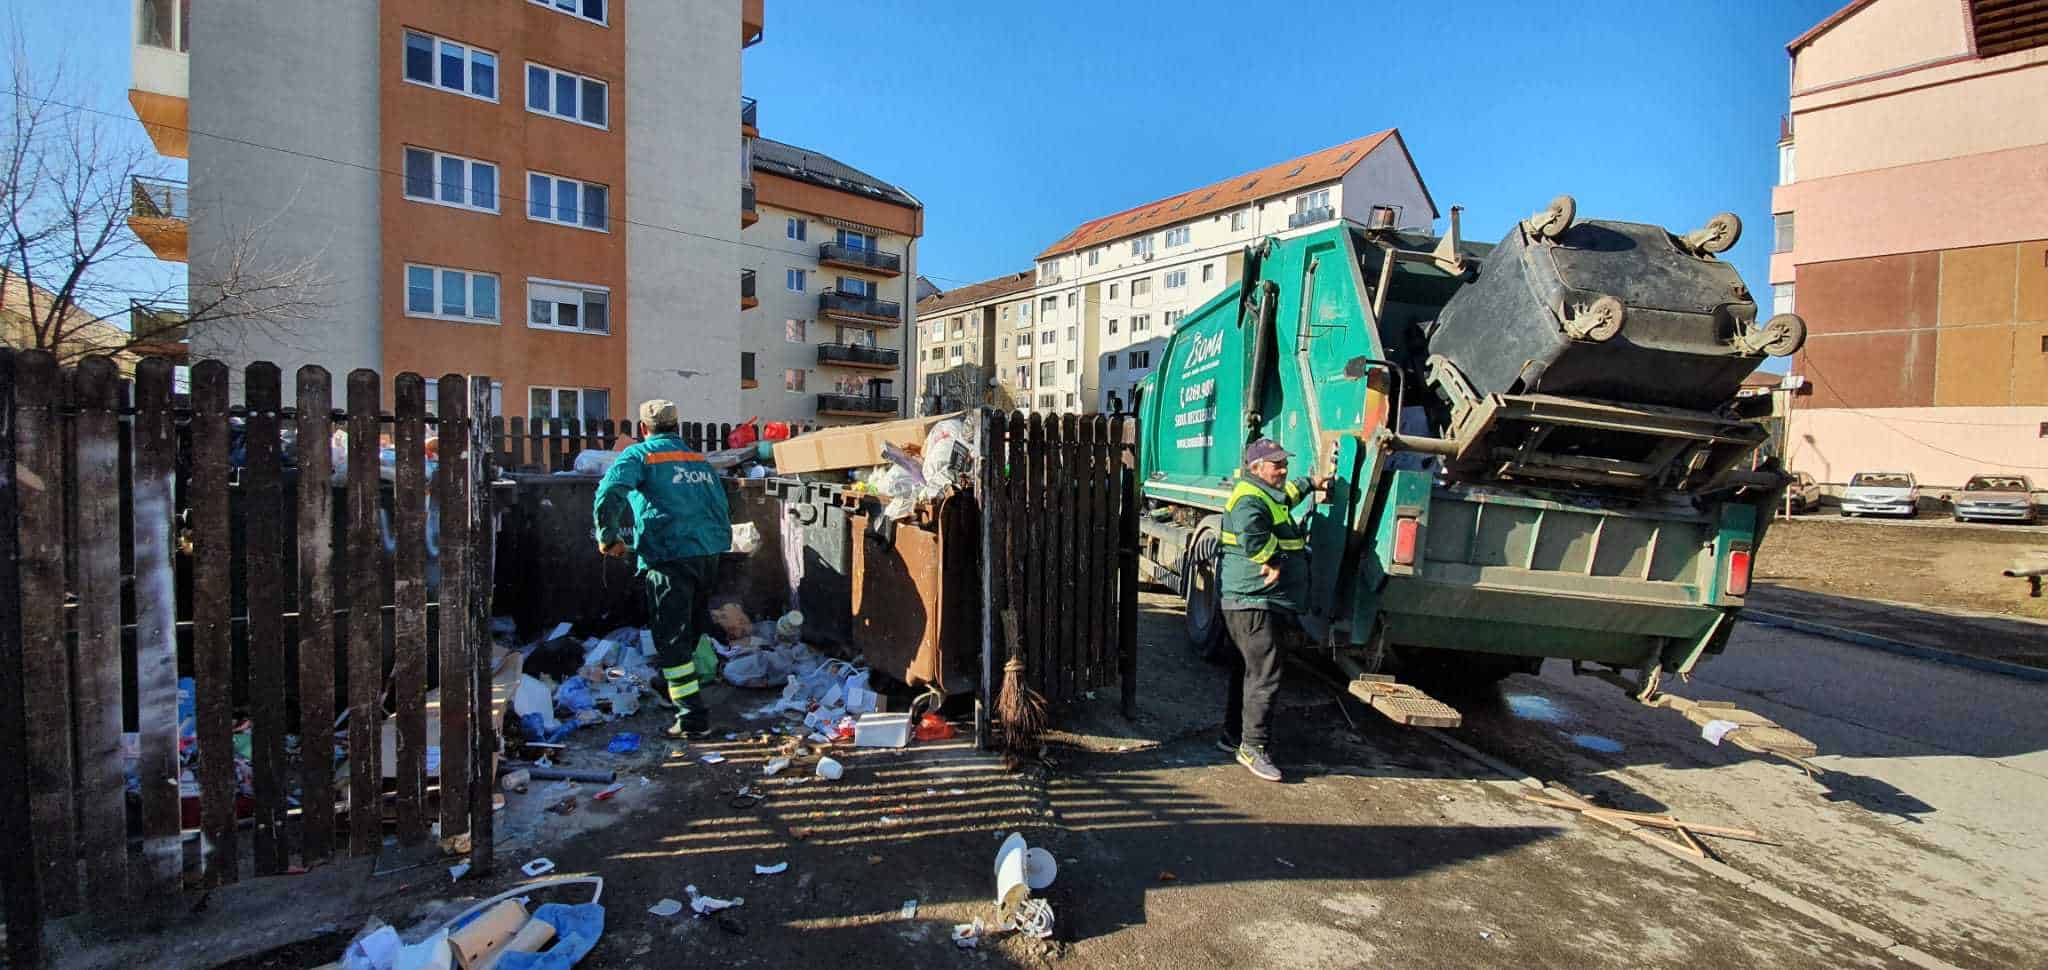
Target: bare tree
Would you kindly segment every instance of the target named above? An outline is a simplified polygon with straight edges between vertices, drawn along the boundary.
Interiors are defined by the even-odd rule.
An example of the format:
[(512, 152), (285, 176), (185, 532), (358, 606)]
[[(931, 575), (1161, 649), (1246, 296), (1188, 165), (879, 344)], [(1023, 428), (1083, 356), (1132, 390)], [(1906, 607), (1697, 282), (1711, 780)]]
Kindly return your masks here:
[(147, 142), (135, 137), (141, 123), (96, 111), (70, 90), (62, 63), (36, 70), (19, 26), (9, 32), (9, 113), (0, 141), (0, 315), (0, 342), (50, 352), (67, 362), (89, 354), (141, 353), (203, 329), (216, 344), (232, 345), (259, 333), (284, 344), (318, 309), (329, 284), (314, 259), (267, 254), (259, 243), (265, 226), (219, 227), (221, 241), (199, 254), (202, 270), (162, 263), (135, 231), (182, 231), (191, 218), (183, 185), (163, 178), (168, 168)]

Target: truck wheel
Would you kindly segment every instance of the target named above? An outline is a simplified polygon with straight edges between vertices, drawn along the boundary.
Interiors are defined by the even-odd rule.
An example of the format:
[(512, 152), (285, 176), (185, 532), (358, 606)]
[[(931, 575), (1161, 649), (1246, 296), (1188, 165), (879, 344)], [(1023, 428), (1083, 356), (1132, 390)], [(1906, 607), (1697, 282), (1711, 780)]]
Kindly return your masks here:
[(1216, 535), (1206, 532), (1199, 535), (1189, 549), (1184, 617), (1186, 632), (1194, 655), (1213, 662), (1221, 658), (1227, 639), (1222, 614)]

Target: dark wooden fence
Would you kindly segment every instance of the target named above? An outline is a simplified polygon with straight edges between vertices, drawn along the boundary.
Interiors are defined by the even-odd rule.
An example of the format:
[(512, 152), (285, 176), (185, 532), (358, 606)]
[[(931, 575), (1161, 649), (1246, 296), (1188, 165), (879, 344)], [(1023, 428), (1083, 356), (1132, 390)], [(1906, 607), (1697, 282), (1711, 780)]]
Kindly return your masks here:
[[(229, 368), (211, 360), (191, 367), (189, 406), (174, 406), (172, 364), (145, 359), (130, 384), (102, 357), (63, 370), (48, 353), (0, 350), (0, 829), (12, 834), (0, 855), (11, 967), (39, 966), (43, 920), (81, 912), (114, 913), (145, 900), (379, 851), (389, 819), (401, 843), (422, 843), (437, 818), (444, 837), (469, 834), (476, 868), (488, 870), (492, 849), (490, 597), (489, 438), (475, 415), (489, 408), (488, 379), (440, 378), (438, 415), (425, 413), (425, 380), (408, 372), (392, 382), (393, 413), (382, 412), (379, 374), (361, 369), (346, 376), (346, 410), (337, 411), (327, 370), (300, 368), (287, 407), (278, 366), (257, 362), (244, 372), (244, 404), (231, 404)], [(389, 434), (396, 455), (389, 503), (395, 552), (387, 554), (381, 527), (379, 438)], [(192, 678), (197, 764), (181, 766), (180, 675)], [(348, 431), (344, 514), (336, 515), (329, 442), (337, 423)], [(429, 786), (426, 692), (439, 680), (439, 788)], [(429, 497), (439, 511), (439, 602), (430, 602), (427, 578)], [(395, 792), (383, 791), (381, 733), (388, 708), (395, 723)], [(248, 795), (240, 794), (234, 724), (249, 721)], [(186, 825), (180, 773), (189, 766), (198, 785), (196, 834)], [(133, 735), (137, 792), (127, 790), (123, 733)], [(336, 792), (335, 745), (349, 750), (344, 792)], [(439, 436), (437, 471), (426, 474), (428, 434)], [(295, 462), (287, 462), (286, 428), (296, 432)], [(288, 758), (286, 736), (298, 737), (298, 760)]]
[(1133, 713), (1136, 687), (1137, 535), (1136, 421), (1122, 417), (1024, 414), (983, 410), (981, 480), (986, 528), (983, 555), (990, 594), (984, 640), (984, 698), (999, 687), (1010, 640), (1005, 618), (1015, 616), (1028, 682), (1054, 704), (1070, 702), (1095, 689), (1119, 685), (1126, 714)]
[[(585, 449), (609, 450), (618, 447), (621, 438), (644, 436), (645, 429), (630, 419), (575, 419), (494, 417), (489, 420), (489, 432), (498, 465), (503, 469), (546, 473), (570, 470), (576, 453)], [(721, 450), (733, 430), (747, 423), (682, 422), (679, 431), (686, 444), (699, 451)], [(814, 424), (789, 422), (793, 435), (817, 430)], [(769, 422), (760, 422), (757, 430)]]

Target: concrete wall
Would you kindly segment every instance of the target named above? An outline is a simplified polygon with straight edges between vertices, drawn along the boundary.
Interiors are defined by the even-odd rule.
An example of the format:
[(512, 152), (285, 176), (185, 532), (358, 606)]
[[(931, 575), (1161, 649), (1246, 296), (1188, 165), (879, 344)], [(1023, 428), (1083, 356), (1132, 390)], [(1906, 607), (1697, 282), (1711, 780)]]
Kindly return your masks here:
[[(313, 0), (216, 0), (193, 5), (190, 116), (192, 129), (222, 136), (190, 139), (191, 224), (189, 270), (195, 302), (208, 299), (208, 281), (220, 279), (234, 239), (254, 236), (258, 268), (315, 258), (331, 284), (318, 294), (323, 306), (310, 319), (267, 332), (227, 326), (200, 329), (192, 335), (195, 355), (226, 360), (237, 372), (250, 360), (274, 360), (288, 373), (304, 363), (329, 367), (338, 388), (349, 369), (380, 366), (380, 161), (378, 136), (379, 12), (377, 3), (335, 4)], [(302, 156), (255, 146), (277, 146)]]
[[(2048, 165), (2048, 132), (2044, 132), (2041, 145), (1794, 183), (1773, 190), (1773, 209), (1795, 212), (1796, 244), (1793, 253), (1776, 255), (1800, 265), (1872, 255), (1952, 248), (2039, 238), (2048, 233)], [(2048, 104), (2048, 84), (2036, 103)]]
[(1795, 92), (1854, 79), (1967, 52), (1969, 48), (1967, 13), (1959, 0), (1876, 0), (1821, 34), (1800, 51), (1794, 65), (1793, 88)]
[(739, 270), (747, 264), (738, 246), (741, 173), (733, 161), (742, 155), (738, 117), (740, 92), (739, 5), (733, 2), (631, 3), (632, 29), (626, 35), (626, 176), (630, 190), (625, 233), (628, 282), (635, 307), (628, 344), (628, 402), (660, 397), (676, 401), (682, 414), (724, 420), (747, 417), (734, 411), (739, 379)]
[(1809, 181), (1843, 174), (1986, 153), (2048, 142), (2048, 112), (2031, 110), (2048, 97), (2048, 50), (2038, 49), (1981, 61), (1972, 61), (1793, 100), (1798, 181)]
[(1790, 419), (1788, 461), (1792, 470), (1808, 472), (1821, 482), (1841, 483), (1860, 470), (1904, 470), (1913, 472), (1923, 487), (1955, 487), (1977, 473), (2025, 474), (2039, 485), (2048, 478), (2048, 437), (2041, 433), (2048, 420), (2048, 407), (1971, 407), (1848, 409), (1795, 409)]

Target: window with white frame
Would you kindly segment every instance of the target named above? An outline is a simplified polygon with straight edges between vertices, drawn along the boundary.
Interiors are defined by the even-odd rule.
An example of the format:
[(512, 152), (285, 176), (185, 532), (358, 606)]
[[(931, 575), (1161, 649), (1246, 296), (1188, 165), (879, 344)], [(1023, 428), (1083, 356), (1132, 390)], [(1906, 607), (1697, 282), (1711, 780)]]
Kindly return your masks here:
[(1041, 332), (1039, 338), (1039, 344), (1042, 346), (1053, 346), (1056, 342), (1056, 330), (1048, 329)]
[(553, 9), (601, 25), (607, 25), (607, 0), (529, 0), (535, 4)]
[(878, 285), (872, 281), (860, 278), (838, 276), (836, 280), (836, 290), (840, 293), (865, 299), (875, 299), (878, 294)]
[(964, 317), (955, 317), (951, 319), (951, 328), (952, 336), (956, 339), (963, 337), (965, 334), (965, 322)]
[(528, 317), (529, 327), (606, 334), (610, 333), (609, 290), (605, 287), (552, 280), (529, 278), (527, 282)]
[(1039, 404), (1041, 410), (1051, 410), (1057, 407), (1057, 395), (1053, 394), (1043, 394), (1039, 396)]
[(1183, 226), (1167, 230), (1164, 234), (1164, 246), (1169, 249), (1188, 244), (1190, 240), (1190, 227)]
[(498, 168), (495, 164), (409, 146), (404, 149), (404, 195), (408, 199), (491, 213), (498, 212)]
[(1006, 334), (1000, 338), (1000, 349), (1008, 350), (1010, 346), (1010, 339)]
[(1078, 302), (1078, 292), (1070, 291), (1066, 296), (1066, 303), (1067, 307), (1072, 308), (1076, 307)]
[[(1787, 314), (1795, 312), (1795, 283), (1786, 283), (1773, 286), (1773, 314)], [(2048, 350), (2048, 337), (2044, 337), (2044, 350)]]
[(1092, 266), (1098, 265), (1101, 257), (1101, 248), (1088, 251), (1087, 258), (1087, 265)]
[(838, 229), (837, 234), (837, 241), (840, 246), (855, 251), (871, 252), (878, 250), (878, 241), (875, 235), (843, 229)]
[(1040, 299), (1040, 309), (1043, 317), (1048, 318), (1058, 309), (1058, 298), (1055, 296), (1048, 296)]
[(1022, 321), (1030, 321), (1033, 316), (1033, 304), (1027, 301), (1018, 305), (1020, 317)]
[(1179, 289), (1185, 287), (1187, 280), (1186, 270), (1174, 270), (1165, 274), (1164, 284), (1166, 289)]
[(801, 344), (807, 342), (807, 321), (799, 319), (786, 319), (785, 326), (785, 340), (789, 343)]
[(1074, 375), (1077, 371), (1077, 360), (1069, 359), (1064, 362), (1064, 373), (1069, 376)]
[(949, 355), (950, 361), (956, 363), (962, 361), (964, 356), (964, 347), (961, 345), (955, 345), (950, 348)]
[(1154, 241), (1150, 234), (1134, 238), (1131, 242), (1131, 257), (1142, 257), (1151, 255), (1154, 250)]
[(1149, 295), (1151, 281), (1149, 277), (1131, 279), (1130, 284), (1130, 291), (1133, 298)]
[(1111, 353), (1106, 356), (1105, 361), (1105, 371), (1117, 371), (1119, 356), (1115, 353)]
[(1119, 298), (1119, 284), (1115, 283), (1110, 283), (1107, 288), (1107, 299), (1113, 301)]
[(529, 111), (599, 128), (608, 128), (608, 86), (606, 82), (528, 61), (526, 68), (526, 105)]
[(1038, 379), (1041, 387), (1054, 381), (1057, 376), (1056, 363), (1048, 361), (1040, 363), (1038, 373)]
[[(425, 409), (429, 415), (439, 415), (439, 380), (427, 380), (425, 384)], [(503, 415), (503, 382), (494, 380), (491, 384), (490, 411), (489, 416)], [(472, 375), (464, 375), (465, 379)]]
[(609, 393), (607, 389), (556, 387), (535, 385), (529, 387), (529, 420), (537, 418), (563, 420), (601, 421), (610, 417)]
[(1794, 249), (1795, 227), (1794, 212), (1785, 212), (1773, 214), (1773, 222), (1774, 236), (1772, 253), (1790, 252)]
[(1248, 211), (1244, 210), (1232, 212), (1231, 217), (1230, 227), (1232, 231), (1243, 231), (1248, 226)]
[(1066, 338), (1070, 344), (1077, 340), (1077, 328), (1073, 326), (1066, 327)]
[(791, 292), (802, 293), (807, 291), (807, 271), (802, 269), (790, 268), (786, 270), (786, 288)]
[(1295, 200), (1295, 212), (1299, 214), (1330, 207), (1330, 194), (1328, 189), (1322, 189), (1316, 191), (1297, 196)]
[(1065, 403), (1067, 408), (1075, 408), (1077, 405), (1077, 395), (1072, 392), (1068, 392), (1065, 396), (1066, 400)]
[(1148, 368), (1150, 364), (1150, 353), (1148, 349), (1143, 351), (1131, 351), (1129, 355), (1129, 368), (1134, 369)]
[(528, 219), (600, 231), (608, 231), (608, 190), (607, 186), (542, 173), (528, 172)]
[(1149, 331), (1150, 321), (1150, 314), (1135, 314), (1130, 319), (1130, 328), (1133, 333), (1144, 331)]
[(1031, 333), (1020, 334), (1016, 349), (1016, 356), (1020, 358), (1027, 358), (1033, 356), (1033, 348), (1031, 342)]
[(1200, 278), (1201, 282), (1205, 283), (1212, 282), (1214, 275), (1214, 263), (1206, 263), (1201, 266)]
[(1176, 310), (1165, 311), (1163, 318), (1163, 323), (1168, 330), (1173, 330), (1184, 316), (1184, 311)]
[(494, 324), (499, 322), (499, 281), (497, 275), (434, 266), (407, 264), (406, 269), (406, 315), (425, 318)]
[(1060, 278), (1060, 269), (1059, 260), (1040, 261), (1039, 266), (1039, 278), (1041, 282), (1057, 282)]
[(852, 346), (873, 347), (877, 346), (875, 333), (872, 329), (856, 326), (840, 325), (835, 328), (835, 341), (842, 346)]
[(805, 380), (806, 372), (799, 368), (785, 369), (784, 376), (785, 392), (800, 393), (805, 390)]
[(497, 56), (493, 52), (415, 31), (406, 31), (405, 36), (404, 77), (407, 81), (494, 102), (498, 99)]
[(786, 222), (786, 238), (795, 241), (807, 241), (807, 220), (800, 217), (787, 217)]
[(1118, 318), (1108, 318), (1107, 323), (1107, 334), (1117, 334), (1119, 331), (1119, 322)]

